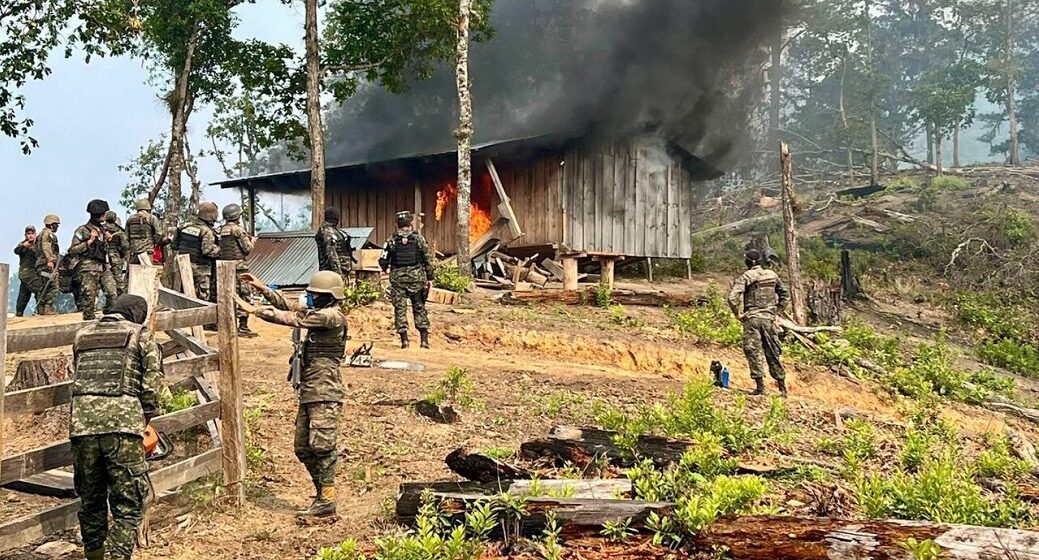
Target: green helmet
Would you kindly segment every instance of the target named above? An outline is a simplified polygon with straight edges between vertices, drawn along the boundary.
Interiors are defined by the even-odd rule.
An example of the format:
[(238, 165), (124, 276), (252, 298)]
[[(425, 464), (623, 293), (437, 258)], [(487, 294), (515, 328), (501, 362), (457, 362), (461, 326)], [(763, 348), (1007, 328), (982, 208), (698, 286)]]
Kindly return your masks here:
[(233, 203), (227, 205), (223, 208), (222, 213), (224, 220), (230, 221), (237, 220), (242, 216), (243, 211), (240, 205)]
[(309, 292), (317, 294), (327, 294), (333, 296), (336, 300), (341, 300), (345, 298), (343, 278), (340, 275), (332, 271), (319, 271), (312, 276), (306, 290)]
[(44, 219), (44, 225), (47, 226), (58, 224), (60, 224), (60, 219), (57, 215), (51, 214), (47, 214)]
[(118, 219), (118, 214), (114, 211), (110, 210), (105, 212), (102, 219), (106, 222), (115, 223)]
[(139, 211), (143, 210), (152, 211), (152, 206), (149, 200), (147, 198), (135, 201), (135, 210)]
[(409, 211), (401, 211), (396, 214), (396, 219), (398, 227), (404, 227), (412, 225), (414, 219), (413, 214)]
[(211, 223), (216, 221), (218, 216), (218, 208), (216, 204), (212, 202), (202, 202), (198, 208), (197, 215), (200, 220)]

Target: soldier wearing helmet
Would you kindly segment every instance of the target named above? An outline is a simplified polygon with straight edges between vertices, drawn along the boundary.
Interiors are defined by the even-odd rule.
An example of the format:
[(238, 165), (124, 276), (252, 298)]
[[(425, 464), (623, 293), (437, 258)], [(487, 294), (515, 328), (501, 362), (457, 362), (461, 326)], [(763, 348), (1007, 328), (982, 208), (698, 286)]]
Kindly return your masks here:
[(37, 305), (36, 314), (41, 315), (54, 314), (54, 300), (58, 292), (58, 285), (57, 272), (60, 255), (59, 245), (56, 233), (60, 225), (60, 218), (53, 214), (47, 214), (44, 219), (44, 228), (39, 232), (35, 244), (36, 262), (35, 267), (37, 275), (36, 281), (32, 289), (36, 293)]
[(347, 317), (340, 304), (345, 295), (342, 277), (333, 271), (318, 271), (310, 280), (307, 290), (307, 303), (285, 298), (281, 292), (272, 289), (250, 274), (242, 275), (245, 280), (272, 304), (267, 307), (257, 307), (237, 297), (239, 308), (267, 322), (307, 330), (299, 339), (303, 341), (297, 357), (302, 361), (297, 386), (299, 405), (295, 426), (294, 449), (297, 457), (307, 469), (317, 492), (315, 500), (308, 509), (300, 511), (298, 515), (308, 517), (321, 517), (334, 515), (336, 511), (335, 475), (337, 455), (337, 430), (341, 414), (344, 389), (339, 369), (345, 353), (347, 334)]
[(410, 300), (415, 325), (420, 334), (421, 348), (429, 348), (428, 330), (430, 325), (424, 304), (433, 280), (433, 269), (431, 252), (424, 238), (413, 229), (413, 214), (407, 210), (396, 213), (398, 231), (389, 238), (384, 245), (384, 250), (379, 262), (382, 269), (390, 271), (391, 298), (394, 309), (395, 326), (400, 338), (402, 348), (409, 348), (407, 305)]
[(163, 233), (161, 225), (158, 219), (152, 212), (152, 205), (147, 198), (135, 201), (135, 213), (128, 218), (126, 226), (126, 235), (128, 246), (128, 261), (133, 264), (138, 264), (143, 254), (146, 263), (157, 264), (151, 257), (156, 246), (167, 245), (170, 241)]
[(37, 251), (36, 239), (37, 235), (35, 226), (27, 225), (24, 230), (24, 239), (15, 247), (14, 252), (19, 258), (19, 266), (18, 270), (19, 288), (15, 316), (22, 317), (31, 299), (35, 294), (39, 306), (39, 276), (36, 271)]
[(352, 250), (349, 237), (339, 228), (340, 222), (340, 212), (335, 208), (330, 207), (325, 210), (324, 221), (315, 235), (315, 240), (318, 250), (319, 270), (333, 271), (343, 276), (345, 283), (349, 278), (353, 261)]
[[(88, 203), (86, 210), (90, 217), (88, 222), (78, 227), (74, 233), (68, 256), (74, 259), (74, 271), (80, 285), (80, 295), (79, 304), (82, 311), (84, 320), (92, 320), (96, 318), (96, 307), (99, 289), (105, 281), (105, 293), (113, 293), (117, 291), (110, 277), (104, 277), (105, 270), (110, 270), (108, 255), (109, 250), (108, 246), (112, 239), (112, 234), (103, 228), (103, 215), (110, 210), (108, 204), (105, 200), (95, 199)], [(106, 298), (105, 310), (108, 310), (114, 302), (114, 298)]]
[(103, 278), (102, 287), (115, 288), (114, 292), (105, 291), (106, 299), (114, 302), (118, 296), (127, 292), (127, 282), (126, 261), (129, 247), (125, 231), (121, 225), (118, 215), (115, 211), (110, 210), (103, 215), (103, 229), (112, 236), (108, 244), (109, 269), (105, 273)]
[(781, 349), (776, 323), (778, 313), (785, 308), (790, 296), (776, 272), (763, 267), (765, 256), (756, 249), (749, 249), (744, 256), (748, 270), (736, 279), (726, 299), (733, 312), (743, 324), (743, 347), (756, 387), (752, 395), (765, 395), (764, 371), (761, 363), (763, 358), (767, 365), (769, 373), (776, 382), (780, 393), (785, 397), (787, 393), (784, 369), (780, 359)]
[[(220, 252), (219, 260), (237, 261), (236, 289), (239, 297), (249, 302), (252, 295), (249, 285), (242, 280), (242, 275), (248, 273), (247, 259), (254, 248), (254, 240), (240, 225), (242, 210), (240, 205), (231, 203), (223, 208), (222, 213), (225, 221), (218, 231)], [(248, 327), (248, 314), (239, 309), (238, 316), (238, 335), (251, 338), (258, 335)]]
[[(216, 260), (221, 255), (217, 235), (214, 225), (217, 219), (218, 207), (214, 202), (204, 202), (199, 205), (195, 219), (178, 229), (174, 242), (174, 248), (178, 254), (184, 254), (189, 255), (192, 266), (193, 277), (198, 298), (207, 301), (215, 302), (215, 288), (214, 284)], [(207, 324), (206, 329), (214, 330), (215, 326)]]

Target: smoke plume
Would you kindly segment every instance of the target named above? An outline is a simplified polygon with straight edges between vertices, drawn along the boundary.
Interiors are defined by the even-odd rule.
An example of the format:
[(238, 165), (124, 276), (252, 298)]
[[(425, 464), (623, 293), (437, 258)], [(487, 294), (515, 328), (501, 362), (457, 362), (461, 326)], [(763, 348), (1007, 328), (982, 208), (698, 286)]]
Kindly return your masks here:
[[(761, 91), (761, 71), (766, 55), (763, 45), (777, 32), (783, 0), (497, 0), (491, 16), (496, 35), (491, 41), (473, 45), (470, 58), (477, 143), (550, 134), (594, 134), (605, 139), (650, 134), (675, 143), (717, 167), (729, 168), (744, 156), (750, 112)], [(431, 79), (413, 84), (407, 93), (395, 96), (375, 87), (366, 87), (329, 117), (328, 162), (337, 165), (453, 149), (457, 110), (452, 68), (447, 64)]]

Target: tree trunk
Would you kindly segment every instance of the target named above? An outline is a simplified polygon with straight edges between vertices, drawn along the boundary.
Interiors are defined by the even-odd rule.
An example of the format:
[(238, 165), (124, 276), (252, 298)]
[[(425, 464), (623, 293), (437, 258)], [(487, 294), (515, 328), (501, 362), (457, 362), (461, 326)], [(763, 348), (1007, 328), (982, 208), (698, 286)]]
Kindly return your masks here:
[(958, 121), (953, 134), (953, 160), (952, 164), (953, 168), (960, 168), (960, 134), (962, 121)]
[(1006, 108), (1008, 117), (1010, 142), (1010, 165), (1015, 166), (1020, 166), (1022, 162), (1018, 137), (1018, 121), (1016, 111), (1016, 79), (1014, 75), (1013, 62), (1015, 57), (1014, 50), (1014, 23), (1017, 16), (1014, 12), (1014, 0), (1006, 0), (1005, 5), (1006, 32), (1005, 39), (1005, 61), (1007, 76)]
[(938, 175), (942, 175), (944, 171), (943, 156), (942, 148), (943, 140), (941, 134), (936, 134), (934, 143), (935, 151), (935, 160), (936, 172)]
[(26, 359), (19, 362), (13, 379), (7, 386), (6, 391), (11, 392), (25, 390), (50, 385), (68, 380), (71, 373), (71, 362), (70, 357), (63, 354), (52, 358), (32, 359)]
[(322, 75), (319, 50), (318, 9), (318, 0), (305, 0), (306, 83), (306, 107), (311, 155), (311, 197), (312, 213), (311, 226), (314, 230), (318, 229), (323, 221), (325, 201), (325, 145), (320, 101)]
[(934, 151), (934, 133), (932, 125), (929, 123), (925, 125), (926, 147), (926, 160), (928, 164), (935, 164)]
[[(784, 26), (778, 24), (771, 48), (770, 91), (769, 122), (769, 138), (768, 142), (770, 146), (778, 145), (780, 138), (781, 99), (783, 74), (782, 58), (784, 35)], [(775, 164), (774, 157), (770, 155), (766, 163), (766, 169), (772, 169)], [(775, 152), (767, 151), (771, 155)]]
[(806, 314), (804, 300), (804, 289), (800, 272), (798, 240), (796, 231), (795, 198), (793, 180), (792, 159), (788, 144), (781, 144), (782, 197), (785, 236), (787, 251), (787, 267), (790, 278), (790, 291), (793, 320), (800, 325), (806, 325)]
[(458, 143), (457, 220), (457, 260), (459, 272), (465, 277), (472, 276), (470, 249), (470, 209), (472, 176), (471, 161), (471, 149), (473, 130), (473, 117), (468, 65), (469, 31), (472, 0), (459, 0), (459, 14), (455, 23), (456, 31), (456, 81), (459, 104), (459, 125), (455, 132)]
[[(877, 106), (875, 98), (876, 94), (871, 85), (869, 106), (870, 116), (871, 156), (870, 168), (872, 186), (878, 184), (879, 176), (879, 154), (877, 124), (876, 120)], [(865, 15), (867, 22), (867, 46), (869, 70), (871, 79), (875, 81), (872, 37), (871, 0), (866, 0), (865, 5)]]
[(839, 104), (838, 108), (845, 135), (846, 143), (846, 150), (849, 179), (852, 183), (855, 179), (855, 170), (853, 148), (852, 141), (849, 132), (849, 125), (845, 105), (845, 88), (847, 65), (847, 52), (842, 59), (842, 71), (840, 85)]

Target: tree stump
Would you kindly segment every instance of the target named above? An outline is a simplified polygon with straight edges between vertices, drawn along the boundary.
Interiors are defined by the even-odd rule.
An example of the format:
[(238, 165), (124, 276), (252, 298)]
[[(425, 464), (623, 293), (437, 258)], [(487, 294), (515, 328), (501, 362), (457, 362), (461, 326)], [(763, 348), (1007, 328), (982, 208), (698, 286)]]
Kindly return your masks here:
[(811, 283), (808, 288), (806, 297), (810, 323), (817, 325), (840, 325), (842, 320), (843, 306), (842, 290), (840, 286), (835, 286), (829, 283), (816, 281)]
[(51, 358), (22, 360), (18, 365), (16, 372), (11, 382), (7, 387), (7, 393), (55, 384), (70, 379), (72, 371), (70, 356), (60, 355)]

